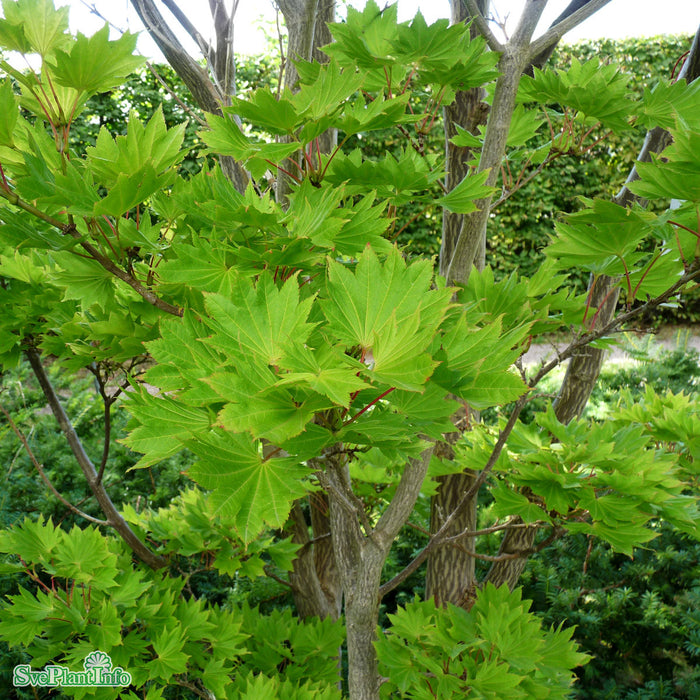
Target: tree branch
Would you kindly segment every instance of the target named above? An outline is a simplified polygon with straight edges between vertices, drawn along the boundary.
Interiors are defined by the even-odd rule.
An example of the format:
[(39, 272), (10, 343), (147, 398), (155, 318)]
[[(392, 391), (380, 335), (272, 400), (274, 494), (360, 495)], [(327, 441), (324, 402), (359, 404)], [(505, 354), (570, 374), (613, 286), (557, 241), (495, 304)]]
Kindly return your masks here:
[(167, 60), (188, 87), (198, 105), (205, 111), (215, 114), (221, 114), (221, 105), (223, 98), (209, 78), (206, 70), (190, 56), (172, 31), (155, 5), (154, 0), (131, 0), (132, 5), (141, 19), (145, 27)]
[(502, 52), (505, 47), (500, 43), (491, 30), (486, 19), (481, 12), (477, 4), (477, 0), (465, 0), (465, 4), (481, 35), (486, 41), (489, 47), (495, 52)]
[(590, 0), (586, 4), (567, 16), (548, 30), (540, 37), (533, 42), (530, 47), (530, 58), (533, 60), (552, 43), (556, 43), (568, 32), (577, 26), (600, 9), (610, 2), (610, 0)]
[(106, 491), (103, 484), (99, 482), (98, 475), (77, 434), (62, 406), (42, 364), (41, 359), (36, 347), (30, 345), (26, 347), (25, 353), (50, 407), (82, 471), (93, 494), (107, 518), (107, 522), (122, 538), (131, 548), (138, 558), (151, 568), (157, 569), (167, 565), (167, 560), (163, 557), (154, 553), (142, 542), (117, 510)]
[(43, 212), (36, 207), (23, 200), (3, 184), (0, 184), (0, 195), (15, 206), (50, 224), (59, 230), (62, 234), (73, 237), (92, 259), (99, 263), (103, 268), (130, 286), (147, 302), (167, 313), (177, 316), (183, 316), (183, 309), (177, 307), (162, 299), (128, 273), (120, 268), (91, 244), (85, 241), (74, 225), (63, 222)]
[(372, 535), (385, 545), (392, 542), (412, 511), (428, 470), (435, 445), (431, 445), (416, 459), (411, 459), (405, 468), (395, 492), (394, 496), (387, 507), (374, 528)]
[(95, 518), (81, 511), (60, 494), (51, 482), (45, 472), (42, 466), (36, 458), (25, 437), (16, 425), (8, 412), (2, 404), (0, 404), (0, 411), (3, 413), (11, 428), (23, 445), (30, 459), (37, 470), (42, 480), (52, 493), (72, 512), (94, 524), (104, 526), (111, 525), (108, 521)]
[(528, 0), (526, 3), (517, 26), (508, 44), (514, 47), (519, 47), (529, 45), (532, 37), (543, 12), (547, 4), (548, 0)]
[(163, 3), (173, 15), (198, 46), (204, 57), (208, 59), (212, 53), (212, 48), (179, 7), (174, 0), (161, 0)]
[[(554, 40), (534, 57), (531, 60), (530, 66), (525, 71), (526, 74), (533, 75), (533, 68), (536, 67), (541, 69), (545, 64), (552, 54), (560, 39)], [(550, 29), (554, 27), (567, 18), (591, 0), (572, 0), (565, 9), (552, 23), (549, 28)]]
[(238, 5), (238, 0), (234, 1), (230, 16), (227, 11), (223, 0), (208, 0), (216, 34), (216, 50), (210, 57), (214, 78), (226, 104), (230, 104), (230, 97), (235, 96), (235, 63), (233, 45), (234, 18)]

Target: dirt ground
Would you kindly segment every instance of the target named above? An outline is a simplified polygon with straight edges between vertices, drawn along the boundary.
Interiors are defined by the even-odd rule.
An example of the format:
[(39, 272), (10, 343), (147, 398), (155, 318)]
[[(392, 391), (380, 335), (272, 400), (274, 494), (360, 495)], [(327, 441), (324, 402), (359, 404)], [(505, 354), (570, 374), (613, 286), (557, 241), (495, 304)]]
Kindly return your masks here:
[[(627, 349), (634, 351), (642, 351), (646, 348), (651, 358), (663, 348), (668, 350), (681, 349), (694, 349), (700, 354), (700, 325), (688, 326), (665, 326), (660, 328), (654, 333), (645, 335), (635, 333), (621, 334), (620, 344), (607, 350), (606, 362), (626, 362), (634, 359)], [(556, 352), (566, 347), (568, 338), (561, 336), (546, 344), (533, 345), (525, 355), (524, 360), (526, 364), (534, 364), (554, 357)]]

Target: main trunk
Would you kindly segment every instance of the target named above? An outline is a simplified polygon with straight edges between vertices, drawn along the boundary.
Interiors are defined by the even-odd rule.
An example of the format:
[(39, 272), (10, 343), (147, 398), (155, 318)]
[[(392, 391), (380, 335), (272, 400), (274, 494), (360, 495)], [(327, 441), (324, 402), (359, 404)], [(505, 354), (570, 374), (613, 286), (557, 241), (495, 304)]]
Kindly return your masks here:
[[(358, 513), (349, 506), (350, 500), (331, 497), (330, 502), (330, 520), (333, 549), (343, 586), (347, 642), (349, 695), (352, 700), (379, 700), (379, 677), (376, 653), (374, 645), (378, 620), (380, 575), (386, 555), (377, 545), (373, 538), (363, 533), (358, 518)], [(329, 460), (327, 475), (333, 493), (350, 494), (350, 481), (346, 464), (337, 458)]]

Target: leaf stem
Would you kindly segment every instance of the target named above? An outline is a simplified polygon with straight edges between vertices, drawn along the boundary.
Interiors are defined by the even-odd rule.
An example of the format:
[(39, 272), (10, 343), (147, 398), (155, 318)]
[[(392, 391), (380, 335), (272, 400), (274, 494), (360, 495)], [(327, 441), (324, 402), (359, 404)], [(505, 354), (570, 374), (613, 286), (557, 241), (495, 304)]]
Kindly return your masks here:
[(343, 424), (343, 428), (344, 427), (355, 421), (358, 418), (370, 408), (387, 395), (396, 389), (396, 387), (391, 387), (377, 397), (367, 405), (363, 408), (356, 414)]

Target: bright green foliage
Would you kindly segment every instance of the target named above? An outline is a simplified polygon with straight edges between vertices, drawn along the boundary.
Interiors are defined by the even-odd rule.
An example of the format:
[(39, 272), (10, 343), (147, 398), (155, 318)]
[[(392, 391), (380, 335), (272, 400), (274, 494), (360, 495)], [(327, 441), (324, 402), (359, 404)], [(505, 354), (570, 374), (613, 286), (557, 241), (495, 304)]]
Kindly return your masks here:
[(588, 124), (602, 123), (605, 127), (616, 130), (623, 130), (627, 127), (633, 108), (627, 94), (626, 79), (614, 64), (603, 65), (596, 59), (592, 59), (583, 64), (574, 58), (568, 71), (543, 70), (535, 69), (533, 77), (526, 76), (522, 79), (518, 98), (524, 102), (555, 103), (563, 107), (568, 107), (579, 113), (584, 121), (588, 120)]
[(700, 142), (700, 133), (695, 131), (671, 129), (674, 136), (674, 142), (664, 153), (663, 161), (657, 158), (652, 164), (640, 163), (639, 168), (641, 182), (634, 184), (632, 189), (640, 196), (650, 198), (674, 198), (696, 203), (700, 202), (700, 176), (698, 176), (698, 153)]
[(481, 698), (496, 700), (506, 697), (521, 698), (568, 698), (572, 666), (586, 663), (587, 657), (577, 652), (571, 639), (572, 629), (543, 630), (539, 619), (528, 611), (530, 602), (522, 601), (520, 589), (509, 593), (507, 586), (496, 588), (489, 584), (479, 593), (470, 611), (450, 605), (446, 609), (436, 608), (433, 600), (410, 603), (394, 615), (388, 615), (393, 625), (377, 644), (381, 670), (388, 680), (382, 687), (382, 697), (425, 698)]
[[(154, 692), (188, 679), (191, 683), (200, 680), (217, 695), (237, 698), (249, 682), (249, 673), (270, 676), (259, 683), (273, 687), (295, 683), (307, 677), (315, 678), (312, 690), (321, 698), (338, 698), (335, 688), (337, 650), (344, 633), (340, 624), (316, 620), (303, 625), (288, 612), (266, 617), (247, 607), (222, 609), (182, 595), (187, 579), (133, 568), (124, 544), (102, 535), (94, 528), (63, 530), (48, 522), (28, 520), (0, 534), (0, 552), (9, 555), (21, 550), (23, 561), (3, 564), (3, 573), (24, 571), (41, 588), (34, 593), (23, 587), (0, 612), (0, 639), (14, 646), (23, 645), (39, 666), (54, 658), (71, 668), (82, 668), (83, 657), (96, 648), (110, 655), (113, 663), (131, 672), (137, 689), (150, 680)], [(132, 508), (126, 510), (125, 517), (163, 543), (164, 550), (174, 557), (195, 554), (209, 558), (212, 571), (253, 578), (263, 575), (262, 551), (283, 570), (290, 568), (294, 545), (262, 539), (246, 550), (231, 534), (231, 523), (208, 513), (203, 495), (191, 490), (169, 508), (140, 518)], [(91, 697), (86, 689), (75, 689), (75, 697)], [(289, 698), (317, 697), (303, 695), (304, 685)], [(116, 698), (119, 691), (102, 691), (105, 698)], [(284, 662), (285, 672), (279, 675), (277, 667)], [(48, 588), (41, 579), (52, 582)]]
[[(510, 482), (530, 488), (541, 497), (540, 509), (523, 499), (520, 514), (526, 520), (542, 520), (562, 525), (571, 531), (592, 533), (610, 543), (614, 549), (631, 555), (635, 544), (653, 538), (653, 532), (645, 528), (650, 519), (661, 517), (697, 537), (698, 517), (696, 498), (684, 494), (688, 478), (676, 467), (677, 458), (674, 452), (659, 449), (658, 443), (645, 435), (642, 427), (631, 426), (627, 421), (617, 428), (614, 413), (606, 423), (590, 425), (587, 421), (573, 421), (567, 426), (559, 424), (551, 410), (537, 416), (533, 424), (516, 428), (508, 444), (513, 451), (507, 470)], [(519, 510), (515, 498), (504, 486), (495, 492), (495, 515), (501, 515)], [(593, 522), (584, 524), (578, 516), (586, 511)]]
[[(0, 105), (7, 114), (0, 130), (0, 194), (7, 203), (0, 212), (0, 365), (10, 368), (29, 347), (55, 356), (56, 367), (96, 373), (101, 396), (119, 401), (133, 417), (123, 443), (141, 455), (133, 467), (150, 469), (186, 449), (195, 459), (186, 474), (199, 485), (156, 513), (132, 503), (122, 508), (127, 522), (170, 566), (156, 571), (134, 564), (124, 544), (91, 528), (61, 529), (41, 518), (0, 534), (7, 569), (26, 578), (0, 610), (0, 638), (27, 651), (36, 666), (58, 657), (77, 667), (87, 653), (98, 648), (133, 673), (135, 688), (157, 698), (170, 685), (228, 697), (337, 698), (337, 654), (344, 632), (341, 622), (296, 622), (289, 610), (265, 616), (251, 606), (236, 606), (241, 580), (287, 576), (300, 544), (284, 532), (295, 499), (319, 490), (358, 517), (359, 550), (396, 516), (410, 476), (405, 466), (453, 428), (450, 418), (459, 408), (485, 409), (528, 399), (539, 381), (516, 364), (533, 337), (564, 324), (583, 337), (596, 313), (586, 300), (559, 289), (570, 267), (617, 275), (630, 305), (638, 298), (684, 291), (670, 286), (697, 264), (695, 205), (696, 136), (684, 120), (696, 92), (673, 92), (672, 116), (653, 95), (648, 110), (627, 96), (626, 80), (611, 66), (575, 62), (569, 71), (539, 73), (524, 87), (512, 127), (505, 171), (518, 164), (546, 165), (567, 153), (585, 154), (592, 128), (632, 130), (634, 120), (675, 119), (675, 150), (644, 169), (639, 186), (649, 196), (691, 199), (676, 213), (658, 215), (589, 199), (555, 229), (546, 264), (536, 275), (495, 280), (491, 270), (473, 274), (465, 289), (447, 288), (429, 260), (412, 260), (393, 241), (416, 206), (470, 213), (492, 192), (472, 167), (454, 191), (436, 196), (433, 186), (444, 177), (444, 157), (425, 148), (425, 136), (455, 91), (495, 81), (497, 57), (463, 25), (396, 22), (396, 7), (350, 10), (347, 23), (334, 25), (328, 65), (300, 63), (300, 90), (277, 97), (265, 87), (237, 100), (200, 133), (212, 156), (232, 156), (250, 171), (250, 184), (239, 193), (214, 163), (186, 180), (178, 171), (185, 129), (168, 123), (159, 109), (145, 120), (132, 112), (125, 135), (102, 131), (85, 151), (73, 149), (69, 128), (92, 94), (112, 87), (140, 61), (132, 56), (133, 36), (110, 42), (105, 29), (91, 38), (67, 36), (64, 13), (42, 0), (27, 0), (10, 6), (0, 30), (5, 46), (43, 55), (41, 67), (24, 75), (1, 63), (10, 76), (0, 89)], [(660, 518), (697, 537), (695, 403), (649, 395), (647, 404), (665, 409), (661, 421), (622, 408), (605, 424), (558, 424), (551, 409), (513, 431), (500, 458), (491, 451), (499, 436), (489, 428), (475, 430), (455, 447), (456, 459), (434, 459), (422, 496), (435, 493), (437, 475), (496, 464), (486, 484), (494, 498), (489, 515), (501, 522), (512, 516), (604, 539), (625, 554), (654, 537), (650, 524)], [(394, 628), (377, 645), (390, 679), (382, 692), (424, 697), (565, 697), (574, 665), (584, 662), (563, 631), (543, 631), (518, 595), (486, 586), (470, 610), (436, 610), (432, 603), (417, 603), (394, 617)], [(347, 140), (387, 128), (405, 138), (401, 150), (376, 159), (346, 147)], [(202, 601), (197, 585), (200, 572), (221, 594), (219, 607)], [(339, 147), (323, 155), (318, 137), (331, 127), (342, 132)], [(542, 145), (545, 119), (559, 119), (565, 128)], [(533, 100), (559, 104), (561, 116), (526, 105)], [(332, 545), (341, 547), (345, 534), (331, 526)], [(671, 418), (683, 406), (687, 420)]]

